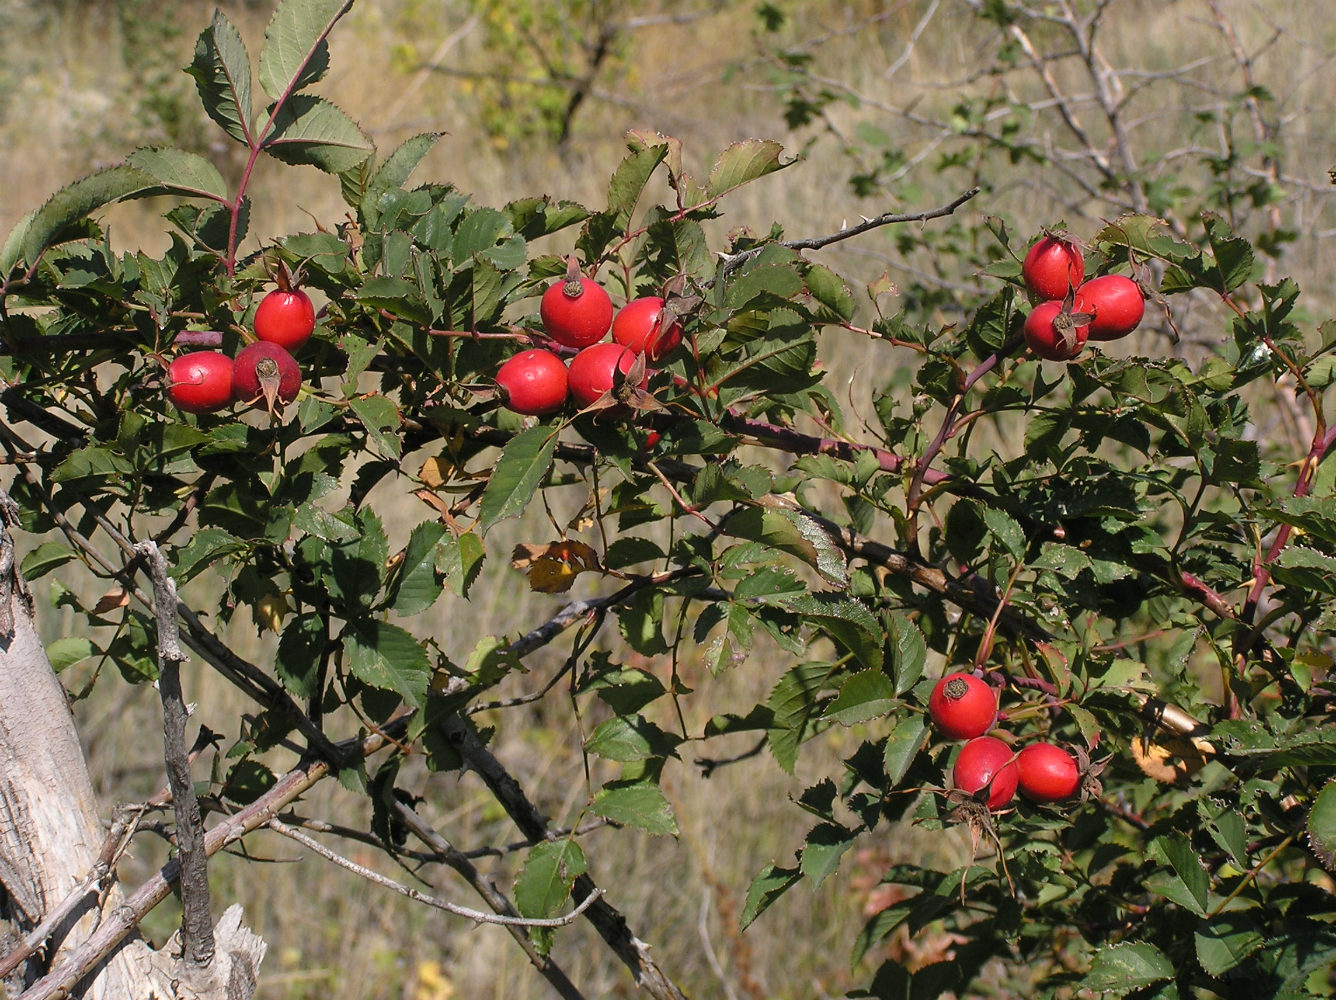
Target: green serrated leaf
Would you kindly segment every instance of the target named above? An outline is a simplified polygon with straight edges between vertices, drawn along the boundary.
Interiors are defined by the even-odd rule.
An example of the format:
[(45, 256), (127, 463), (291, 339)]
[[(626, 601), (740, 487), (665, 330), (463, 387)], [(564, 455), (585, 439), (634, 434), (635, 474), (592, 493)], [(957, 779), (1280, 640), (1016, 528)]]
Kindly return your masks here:
[(501, 456), (490, 476), (480, 501), (480, 527), (484, 532), (500, 520), (519, 515), (526, 508), (551, 468), (557, 438), (552, 429), (540, 425), (524, 431), (517, 435), (503, 448)]
[(1201, 925), (1194, 935), (1197, 955), (1204, 971), (1210, 976), (1221, 977), (1236, 969), (1266, 943), (1266, 938), (1252, 914), (1239, 912), (1228, 912), (1217, 915)]
[(20, 573), (24, 580), (32, 581), (75, 558), (75, 553), (66, 542), (49, 541), (41, 544), (24, 556), (20, 566)]
[(204, 527), (195, 532), (186, 545), (176, 550), (172, 561), (174, 577), (181, 583), (187, 582), (222, 559), (245, 550), (246, 544), (224, 529), (213, 527)]
[(398, 626), (373, 620), (350, 622), (344, 633), (344, 641), (349, 671), (360, 680), (376, 689), (397, 692), (409, 707), (420, 708), (426, 696), (430, 679), (429, 663), (425, 650), (411, 634)]
[(334, 25), (352, 6), (352, 0), (283, 0), (277, 6), (266, 29), (265, 44), (260, 57), (259, 77), (261, 85), (272, 99), (277, 100), (320, 79), (327, 70), (329, 62), (327, 36)]
[(207, 115), (236, 141), (247, 145), (252, 111), (252, 75), (250, 58), (241, 35), (220, 10), (215, 10), (211, 24), (197, 39), (193, 62), (186, 70), (195, 80), (198, 92)]
[(811, 880), (814, 886), (819, 886), (832, 874), (838, 870), (843, 856), (854, 843), (856, 836), (853, 831), (834, 823), (822, 823), (813, 829), (808, 835), (800, 854), (800, 872)]
[(444, 590), (437, 566), (437, 551), (446, 533), (446, 526), (438, 520), (419, 523), (413, 530), (404, 551), (390, 606), (395, 613), (406, 616), (420, 613), (433, 605)]
[(73, 224), (84, 219), (100, 208), (138, 193), (154, 189), (157, 185), (153, 178), (139, 169), (126, 165), (107, 168), (86, 176), (61, 189), (43, 204), (32, 217), (24, 237), (22, 258), (31, 266), (47, 248), (60, 241), (61, 233)]
[(358, 396), (349, 402), (350, 408), (357, 416), (377, 450), (384, 457), (397, 460), (401, 455), (402, 441), (398, 431), (401, 420), (399, 409), (394, 401), (383, 395)]
[(775, 140), (748, 139), (730, 146), (722, 152), (711, 171), (707, 185), (709, 197), (717, 197), (741, 185), (781, 169), (790, 164), (781, 161), (783, 146)]
[(1216, 261), (1215, 277), (1218, 283), (1216, 289), (1225, 292), (1233, 291), (1252, 277), (1256, 262), (1254, 251), (1248, 240), (1233, 233), (1226, 222), (1220, 217), (1208, 213), (1204, 215), (1207, 236)]
[(888, 788), (894, 788), (905, 776), (923, 745), (927, 734), (927, 725), (922, 714), (912, 714), (900, 721), (887, 739), (883, 754), (883, 763), (887, 776)]
[(368, 224), (374, 226), (380, 219), (379, 206), (380, 198), (388, 191), (402, 188), (413, 171), (445, 133), (434, 132), (416, 135), (406, 140), (390, 154), (374, 172), (359, 199), (362, 213)]
[(899, 705), (892, 679), (881, 670), (863, 670), (850, 677), (842, 686), (838, 695), (825, 711), (825, 718), (846, 726), (855, 725), (888, 715)]
[(824, 307), (835, 318), (847, 322), (852, 321), (855, 311), (855, 300), (847, 284), (833, 271), (821, 265), (812, 264), (804, 271), (804, 283), (814, 299)]
[(516, 905), (522, 915), (529, 918), (549, 918), (556, 915), (570, 895), (575, 880), (587, 871), (586, 858), (578, 843), (572, 839), (542, 842), (532, 848), (515, 883), (514, 890)]
[(883, 664), (883, 639), (879, 623), (863, 604), (846, 596), (839, 591), (799, 594), (784, 600), (783, 607), (804, 616), (806, 624), (827, 633), (841, 648), (850, 651), (865, 668), (880, 670)]
[(168, 190), (182, 195), (208, 198), (225, 203), (228, 199), (226, 183), (214, 165), (197, 154), (178, 149), (157, 147), (142, 147), (129, 155), (127, 164), (142, 171)]
[(1163, 854), (1172, 872), (1160, 872), (1167, 882), (1155, 886), (1162, 893), (1201, 916), (1206, 916), (1209, 887), (1209, 877), (1201, 865), (1200, 859), (1190, 840), (1183, 834), (1171, 834), (1157, 839), (1154, 844)]
[(1011, 516), (996, 508), (990, 507), (980, 507), (980, 513), (984, 522), (987, 526), (989, 534), (995, 545), (1000, 545), (1015, 561), (1024, 558), (1026, 546), (1024, 530)]
[(609, 820), (642, 829), (655, 834), (676, 836), (679, 831), (669, 802), (657, 785), (647, 781), (610, 782), (596, 793), (590, 807), (592, 812)]
[(608, 198), (608, 213), (612, 218), (612, 223), (616, 228), (625, 229), (629, 224), (635, 208), (650, 177), (668, 153), (668, 145), (652, 146), (633, 145), (629, 155), (619, 164), (610, 180)]
[(586, 745), (588, 751), (605, 759), (626, 763), (676, 755), (676, 749), (681, 739), (663, 730), (640, 715), (628, 716), (617, 716), (601, 724), (591, 735)]
[(344, 111), (322, 98), (298, 94), (286, 101), (275, 114), (272, 129), (264, 137), (262, 147), (269, 154), (288, 164), (313, 166), (329, 174), (339, 174), (359, 164), (372, 154), (373, 143)]
[(284, 688), (298, 698), (306, 699), (312, 696), (328, 640), (326, 622), (320, 615), (306, 614), (295, 617), (286, 624), (280, 637), (274, 660), (275, 673)]
[(22, 257), (23, 247), (29, 227), (38, 210), (34, 209), (23, 216), (10, 232), (0, 247), (0, 280), (6, 278)]
[(53, 669), (57, 674), (98, 652), (92, 641), (84, 637), (71, 637), (58, 638), (46, 646), (46, 654)]
[(755, 541), (798, 557), (818, 570), (825, 579), (834, 584), (841, 584), (847, 581), (847, 570), (844, 556), (821, 525), (802, 511), (780, 506), (751, 506), (738, 511), (724, 523), (724, 530), (730, 535)]
[(1145, 943), (1123, 943), (1096, 952), (1090, 971), (1080, 985), (1086, 989), (1123, 996), (1135, 990), (1174, 978), (1174, 967), (1166, 955), (1153, 945)]
[(389, 276), (374, 276), (367, 279), (354, 293), (358, 302), (369, 306), (387, 309), (403, 320), (421, 325), (431, 324), (432, 316), (418, 287), (406, 279)]
[(919, 626), (902, 613), (898, 612), (891, 616), (890, 638), (893, 642), (893, 664), (895, 680), (895, 695), (901, 696), (914, 687), (923, 675), (927, 656), (927, 642)]
[(460, 597), (467, 597), (469, 589), (479, 573), (486, 554), (484, 543), (476, 534), (466, 533), (456, 537), (451, 534), (438, 549), (437, 564), (451, 589)]
[(803, 874), (797, 869), (783, 869), (770, 862), (753, 880), (749, 887), (745, 904), (739, 920), (739, 929), (744, 930), (763, 912), (790, 888), (801, 880)]
[(1314, 801), (1308, 817), (1307, 826), (1310, 847), (1316, 857), (1328, 871), (1336, 871), (1336, 780), (1330, 780), (1323, 787)]
[(773, 722), (767, 733), (768, 744), (776, 760), (785, 771), (792, 774), (800, 744), (819, 730), (818, 722), (821, 716), (824, 701), (823, 696), (832, 669), (830, 664), (817, 662), (798, 665), (788, 670), (775, 686), (768, 699), (767, 706), (773, 713)]

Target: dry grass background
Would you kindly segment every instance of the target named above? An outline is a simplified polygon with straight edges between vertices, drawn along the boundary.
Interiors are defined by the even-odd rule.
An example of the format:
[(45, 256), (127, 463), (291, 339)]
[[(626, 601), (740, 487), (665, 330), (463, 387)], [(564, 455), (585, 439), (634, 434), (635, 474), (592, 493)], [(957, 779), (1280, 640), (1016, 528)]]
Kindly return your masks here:
[[(764, 229), (778, 219), (792, 236), (826, 233), (859, 216), (936, 206), (961, 189), (960, 177), (934, 175), (930, 158), (906, 173), (896, 203), (856, 198), (842, 187), (848, 164), (841, 142), (865, 119), (902, 138), (911, 152), (952, 140), (898, 115), (907, 108), (944, 115), (989, 57), (966, 0), (785, 4), (794, 17), (787, 41), (814, 53), (816, 71), (871, 100), (863, 109), (835, 103), (816, 127), (786, 129), (768, 66), (754, 54), (751, 5), (729, 3), (699, 22), (645, 26), (630, 36), (628, 61), (600, 80), (564, 150), (536, 141), (501, 145), (483, 134), (473, 93), (461, 77), (419, 67), (424, 60), (448, 68), (497, 68), (462, 2), (361, 0), (332, 38), (332, 71), (321, 91), (356, 116), (384, 152), (419, 130), (449, 132), (415, 177), (452, 183), (490, 204), (537, 192), (599, 206), (629, 128), (651, 128), (682, 139), (689, 161), (703, 172), (724, 144), (748, 136), (776, 137), (809, 159), (727, 200), (723, 225)], [(665, 782), (683, 831), (676, 841), (598, 831), (585, 842), (593, 876), (690, 996), (738, 998), (837, 997), (853, 983), (846, 951), (879, 868), (892, 859), (958, 860), (968, 848), (962, 838), (882, 833), (818, 892), (802, 885), (742, 937), (734, 930), (748, 882), (767, 860), (788, 860), (806, 830), (788, 798), (802, 789), (761, 756), (700, 779), (689, 743)], [(59, 185), (148, 142), (199, 143), (236, 176), (236, 151), (213, 145), (182, 73), (213, 5), (193, 1), (164, 6), (149, 0), (0, 0), (0, 234)], [(504, 932), (410, 905), (267, 834), (246, 841), (247, 857), (220, 858), (211, 869), (218, 904), (239, 900), (271, 946), (259, 995), (270, 1000), (436, 1000), (544, 996), (547, 989)], [(1327, 171), (1336, 161), (1332, 32), (1323, 0), (1221, 0), (1219, 7), (1255, 59), (1256, 80), (1276, 94), (1286, 175), (1285, 223), (1302, 233), (1283, 264), (1311, 292), (1314, 315), (1329, 315), (1332, 256)], [(1183, 108), (1205, 108), (1242, 89), (1240, 70), (1202, 2), (1115, 1), (1102, 41), (1112, 63), (1141, 68), (1132, 109), (1140, 149), (1164, 156), (1164, 179), (1205, 184), (1193, 154), (1221, 136)], [(162, 784), (155, 692), (109, 677), (77, 709), (106, 801), (141, 800)], [(570, 822), (586, 799), (578, 725), (559, 689), (551, 698), (503, 720), (497, 752), (556, 823)], [(434, 632), (451, 655), (465, 656), (476, 635), (533, 627), (557, 609), (561, 599), (527, 595), (502, 559), (488, 563), (469, 603), (447, 598), (414, 625)], [(1023, 234), (1060, 216), (1087, 233), (1102, 213), (1098, 199), (1076, 197), (1054, 170), (986, 176), (990, 191), (966, 211), (1008, 215)], [(262, 167), (253, 190), (256, 237), (334, 225), (345, 213), (335, 183), (316, 173)], [(517, 835), (480, 784), (468, 777), (415, 775), (408, 765), (403, 785), (425, 787), (424, 811), (462, 849), (510, 843)], [(681, 700), (688, 732), (699, 732), (711, 709), (764, 695), (782, 667), (762, 651), (716, 680), (685, 656), (678, 664), (684, 684), (701, 694)], [(558, 934), (555, 956), (589, 997), (632, 996), (636, 990), (596, 937), (580, 924)], [(934, 273), (937, 264), (885, 231), (829, 252), (829, 263), (860, 278)], [(185, 680), (203, 723), (234, 737), (236, 715), (251, 708), (194, 664)], [(868, 340), (832, 340), (826, 352), (837, 378), (882, 376), (896, 360)], [(118, 247), (162, 247), (159, 217), (136, 203), (108, 215)], [(301, 813), (357, 827), (367, 819), (351, 797), (331, 787), (302, 802)], [(256, 52), (271, 8), (268, 3), (223, 3)], [(419, 516), (401, 482), (386, 487), (379, 499), (405, 516), (390, 519), (395, 542)], [(547, 650), (509, 692), (537, 687), (560, 666), (564, 653)], [(814, 757), (834, 763), (866, 734), (833, 729)], [(246, 621), (228, 630), (241, 651), (263, 663), (269, 646)], [(145, 841), (122, 873), (130, 884), (162, 859), (161, 845)], [(472, 906), (459, 881), (432, 870), (439, 895)], [(164, 905), (145, 926), (157, 938), (169, 932), (176, 915)], [(499, 527), (492, 551), (509, 551), (504, 535), (545, 530), (528, 524)], [(52, 637), (73, 624), (43, 606), (43, 626)], [(95, 599), (99, 583), (73, 574), (61, 582)], [(482, 861), (506, 885), (516, 858)], [(1060, 63), (1058, 81), (1078, 93), (1083, 81)], [(385, 867), (374, 852), (348, 848), (357, 861)], [(1015, 83), (1044, 107), (1033, 78)], [(1033, 127), (1051, 130), (1052, 120), (1039, 113)], [(998, 981), (1000, 996), (1024, 986)], [(743, 747), (709, 747), (711, 756)]]

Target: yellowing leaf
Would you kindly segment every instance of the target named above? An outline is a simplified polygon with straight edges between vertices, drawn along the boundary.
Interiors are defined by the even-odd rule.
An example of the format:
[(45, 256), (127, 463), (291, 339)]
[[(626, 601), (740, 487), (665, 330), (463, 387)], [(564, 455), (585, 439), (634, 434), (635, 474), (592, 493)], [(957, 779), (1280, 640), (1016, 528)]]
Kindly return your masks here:
[(272, 591), (261, 596), (253, 607), (253, 617), (257, 627), (262, 630), (266, 628), (277, 634), (281, 631), (282, 622), (285, 616), (292, 610), (285, 595)]
[(512, 564), (514, 568), (526, 571), (532, 590), (543, 593), (562, 593), (568, 591), (580, 572), (601, 570), (600, 560), (595, 550), (583, 542), (568, 540), (562, 540), (542, 545), (523, 543), (517, 545), (512, 555)]
[(447, 457), (437, 456), (426, 459), (419, 473), (419, 479), (426, 486), (432, 489), (438, 489), (449, 482), (456, 467), (455, 463)]

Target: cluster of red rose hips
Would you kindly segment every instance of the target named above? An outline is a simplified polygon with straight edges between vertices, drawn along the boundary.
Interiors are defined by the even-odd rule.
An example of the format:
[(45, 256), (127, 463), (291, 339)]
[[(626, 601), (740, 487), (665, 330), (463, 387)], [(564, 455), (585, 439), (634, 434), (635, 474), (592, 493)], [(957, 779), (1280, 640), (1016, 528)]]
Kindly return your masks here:
[(934, 687), (928, 702), (929, 715), (938, 730), (950, 739), (965, 740), (954, 763), (952, 777), (954, 787), (970, 795), (987, 790), (986, 806), (995, 811), (1007, 805), (1018, 790), (1032, 801), (1040, 803), (1058, 802), (1072, 797), (1080, 789), (1082, 777), (1076, 757), (1061, 747), (1046, 741), (1030, 742), (1017, 753), (1009, 743), (987, 733), (994, 728), (998, 715), (998, 698), (993, 688), (973, 674), (955, 672), (942, 677)]
[(1054, 235), (1045, 235), (1031, 246), (1022, 264), (1022, 277), (1029, 291), (1042, 301), (1029, 313), (1024, 325), (1024, 336), (1032, 352), (1045, 359), (1064, 361), (1073, 359), (1088, 341), (1112, 341), (1128, 335), (1138, 326), (1144, 314), (1144, 296), (1135, 281), (1121, 274), (1109, 274), (1085, 280), (1085, 259), (1073, 240)]
[(258, 304), (252, 326), (258, 340), (242, 348), (233, 359), (218, 351), (201, 350), (181, 355), (169, 362), (167, 376), (167, 396), (182, 411), (199, 414), (216, 412), (237, 402), (264, 406), (272, 411), (276, 405), (290, 403), (296, 398), (302, 383), (302, 372), (292, 354), (310, 339), (315, 325), (314, 306), (305, 291), (289, 285), (269, 292)]
[[(581, 274), (572, 257), (566, 277), (548, 287), (540, 300), (540, 315), (545, 332), (555, 343), (578, 350), (568, 363), (552, 351), (540, 348), (527, 349), (507, 359), (495, 375), (503, 405), (521, 415), (547, 415), (563, 409), (569, 396), (583, 410), (612, 389), (620, 371), (622, 377), (630, 373), (640, 355), (650, 362), (659, 360), (681, 344), (681, 325), (664, 313), (664, 299), (657, 296), (638, 297), (616, 311), (608, 294), (597, 282)], [(611, 330), (612, 341), (603, 340)]]

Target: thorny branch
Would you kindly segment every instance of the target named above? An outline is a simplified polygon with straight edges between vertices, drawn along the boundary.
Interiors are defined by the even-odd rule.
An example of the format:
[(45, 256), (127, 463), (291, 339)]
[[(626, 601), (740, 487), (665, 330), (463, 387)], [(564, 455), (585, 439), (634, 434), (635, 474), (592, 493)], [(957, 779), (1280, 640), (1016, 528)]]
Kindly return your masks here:
[[(976, 186), (967, 190), (943, 206), (919, 212), (909, 213), (888, 212), (874, 218), (866, 218), (856, 224), (842, 228), (831, 234), (803, 239), (780, 241), (780, 245), (793, 250), (816, 250), (888, 225), (927, 221), (953, 214), (959, 208), (978, 194), (981, 189)], [(757, 247), (729, 255), (721, 255), (721, 272), (725, 278), (743, 264), (760, 253), (764, 247)]]

